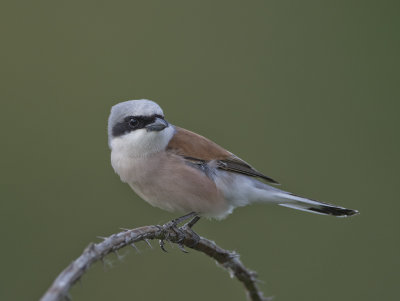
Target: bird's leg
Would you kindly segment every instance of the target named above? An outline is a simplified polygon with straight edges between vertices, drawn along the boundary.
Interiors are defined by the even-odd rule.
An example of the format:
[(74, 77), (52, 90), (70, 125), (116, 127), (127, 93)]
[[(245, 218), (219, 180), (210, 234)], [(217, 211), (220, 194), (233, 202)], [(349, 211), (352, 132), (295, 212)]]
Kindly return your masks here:
[(200, 217), (199, 216), (195, 216), (194, 218), (185, 224), (182, 228), (184, 230), (190, 232), (191, 236), (192, 234), (192, 240), (193, 238), (194, 242), (190, 247), (197, 245), (200, 240), (200, 236), (191, 228), (200, 220)]
[[(170, 232), (167, 230), (172, 230), (177, 236), (177, 242), (178, 246), (182, 251), (187, 253), (187, 252), (183, 247), (183, 241), (185, 236), (183, 232), (180, 228), (177, 227), (177, 225), (186, 220), (197, 216), (197, 213), (193, 212), (190, 213), (185, 215), (178, 218), (174, 219), (167, 223), (163, 225), (163, 229), (168, 231), (167, 232), (165, 240), (168, 240)], [(159, 242), (160, 246), (163, 251), (167, 252), (164, 246), (164, 240), (160, 240)]]
[(191, 229), (200, 219), (200, 217), (199, 216), (195, 216), (194, 218), (184, 225), (185, 226), (186, 226)]
[(198, 215), (196, 212), (191, 212), (191, 213), (184, 215), (175, 219), (174, 219), (166, 224), (166, 225), (173, 224), (175, 226), (181, 223), (182, 222), (187, 220)]

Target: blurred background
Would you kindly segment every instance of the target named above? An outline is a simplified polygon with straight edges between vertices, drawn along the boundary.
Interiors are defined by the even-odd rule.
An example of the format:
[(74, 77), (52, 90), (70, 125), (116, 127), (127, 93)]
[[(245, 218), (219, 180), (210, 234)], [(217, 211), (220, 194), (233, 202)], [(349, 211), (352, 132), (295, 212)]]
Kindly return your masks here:
[[(397, 1), (16, 1), (2, 1), (0, 16), (1, 46), (1, 128), (0, 223), (1, 243), (0, 300), (38, 300), (59, 273), (91, 242), (98, 242), (97, 236), (106, 236), (125, 228), (165, 222), (177, 216), (149, 206), (121, 182), (110, 166), (106, 129), (110, 107), (120, 101), (144, 98), (155, 100), (162, 106), (169, 121), (209, 137), (283, 184), (282, 188), (301, 195), (360, 210), (360, 215), (346, 219), (315, 215), (284, 208), (260, 204), (238, 209), (223, 222), (203, 220), (196, 225), (196, 231), (227, 249), (236, 250), (248, 267), (257, 270), (265, 296), (275, 296), (277, 301), (300, 300), (397, 300), (400, 262), (399, 139), (399, 5)], [(113, 255), (107, 256), (105, 268), (97, 262), (71, 291), (72, 300), (246, 300), (242, 285), (207, 257), (194, 251), (184, 255), (175, 246), (165, 255), (153, 241), (154, 250), (140, 243), (140, 255), (129, 249), (121, 250), (122, 260)]]

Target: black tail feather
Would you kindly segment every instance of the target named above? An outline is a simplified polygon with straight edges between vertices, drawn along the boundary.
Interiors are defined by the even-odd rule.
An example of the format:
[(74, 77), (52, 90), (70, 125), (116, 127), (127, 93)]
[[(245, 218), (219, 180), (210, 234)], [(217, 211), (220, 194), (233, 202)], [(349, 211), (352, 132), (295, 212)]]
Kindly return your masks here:
[(309, 207), (308, 210), (323, 214), (331, 215), (336, 216), (350, 216), (360, 213), (356, 210), (343, 208), (339, 207), (321, 206), (319, 207)]

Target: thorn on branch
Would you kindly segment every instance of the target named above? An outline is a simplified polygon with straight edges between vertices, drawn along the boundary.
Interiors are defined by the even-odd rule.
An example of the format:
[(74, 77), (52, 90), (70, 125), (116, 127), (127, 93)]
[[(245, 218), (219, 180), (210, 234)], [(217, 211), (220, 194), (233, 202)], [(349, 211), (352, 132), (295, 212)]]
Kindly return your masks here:
[(144, 239), (145, 243), (146, 242), (150, 249), (154, 249), (153, 248), (149, 240), (148, 239)]
[(129, 244), (135, 249), (137, 253), (140, 253), (140, 251), (134, 243)]

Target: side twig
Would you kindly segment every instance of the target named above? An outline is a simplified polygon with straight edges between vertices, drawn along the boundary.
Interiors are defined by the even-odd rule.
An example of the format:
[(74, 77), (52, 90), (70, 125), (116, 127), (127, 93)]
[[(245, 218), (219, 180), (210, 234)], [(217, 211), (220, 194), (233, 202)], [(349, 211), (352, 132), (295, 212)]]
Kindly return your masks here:
[[(162, 226), (154, 226), (152, 225), (124, 231), (110, 236), (106, 238), (101, 242), (96, 244), (91, 243), (76, 260), (60, 273), (51, 286), (43, 296), (40, 301), (61, 301), (69, 298), (69, 291), (72, 285), (79, 280), (92, 264), (102, 259), (108, 254), (130, 245), (136, 249), (135, 243), (141, 241), (147, 241), (151, 239), (156, 239), (163, 240), (167, 239), (173, 243), (178, 243), (178, 238), (175, 232), (169, 228)], [(183, 227), (184, 239), (183, 244), (187, 247), (202, 252), (215, 260), (239, 280), (243, 284), (251, 301), (264, 301), (268, 300), (257, 287), (256, 273), (246, 268), (241, 262), (237, 253), (222, 249), (213, 242), (201, 236), (199, 241), (194, 237), (190, 231)]]

